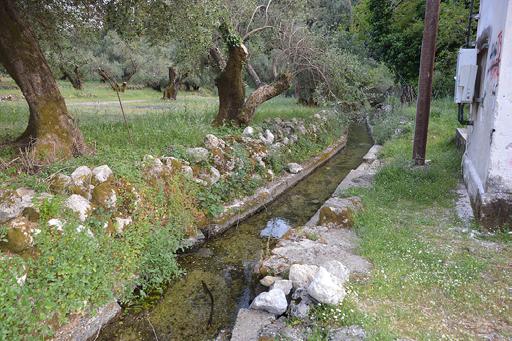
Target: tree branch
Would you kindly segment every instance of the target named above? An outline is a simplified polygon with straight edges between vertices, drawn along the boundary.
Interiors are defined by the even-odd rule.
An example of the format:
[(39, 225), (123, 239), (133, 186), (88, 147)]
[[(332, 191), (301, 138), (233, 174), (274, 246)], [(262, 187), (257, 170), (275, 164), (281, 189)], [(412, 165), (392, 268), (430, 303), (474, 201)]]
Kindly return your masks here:
[(267, 25), (265, 26), (259, 27), (245, 34), (243, 38), (243, 41), (246, 42), (250, 36), (256, 33), (269, 28), (273, 28), (273, 26)]

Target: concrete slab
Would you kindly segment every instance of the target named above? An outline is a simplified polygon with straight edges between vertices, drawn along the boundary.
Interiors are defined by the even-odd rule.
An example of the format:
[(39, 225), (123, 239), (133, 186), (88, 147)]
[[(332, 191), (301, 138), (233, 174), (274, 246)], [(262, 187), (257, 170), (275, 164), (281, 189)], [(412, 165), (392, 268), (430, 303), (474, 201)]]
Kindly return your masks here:
[(378, 154), (382, 148), (382, 146), (380, 145), (373, 145), (370, 149), (364, 157), (363, 155), (363, 161), (367, 163), (370, 163), (378, 159)]
[(456, 144), (457, 148), (460, 152), (464, 153), (465, 149), (466, 149), (467, 137), (467, 128), (457, 128), (456, 131)]
[(302, 234), (312, 236), (316, 236), (317, 240), (311, 240), (304, 237), (292, 236), (291, 239), (281, 241), (272, 251), (272, 256), (263, 261), (261, 265), (261, 270), (268, 273), (278, 274), (282, 274), (286, 273), (292, 264), (308, 264), (321, 266), (326, 262), (332, 260), (337, 260), (344, 264), (352, 273), (367, 274), (371, 268), (371, 264), (364, 258), (356, 254), (358, 244), (359, 240), (354, 231), (348, 229), (330, 228), (319, 226), (305, 228)]
[(239, 311), (237, 316), (236, 323), (232, 332), (231, 341), (259, 341), (259, 333), (261, 329), (267, 325), (271, 324), (275, 319), (274, 315), (263, 311), (257, 310), (241, 308)]

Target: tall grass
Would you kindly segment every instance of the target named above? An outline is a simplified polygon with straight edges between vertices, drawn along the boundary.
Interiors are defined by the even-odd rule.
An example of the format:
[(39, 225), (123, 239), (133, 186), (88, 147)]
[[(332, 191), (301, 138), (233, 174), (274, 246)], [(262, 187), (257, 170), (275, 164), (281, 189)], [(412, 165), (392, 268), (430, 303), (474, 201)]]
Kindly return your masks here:
[[(241, 128), (227, 127), (213, 127), (211, 123), (216, 115), (218, 99), (212, 96), (204, 96), (183, 92), (179, 93), (177, 101), (162, 101), (159, 93), (151, 89), (129, 90), (121, 94), (133, 140), (130, 139), (114, 92), (103, 83), (86, 83), (83, 91), (74, 90), (67, 82), (59, 82), (60, 86), (65, 97), (70, 113), (75, 117), (87, 143), (94, 148), (95, 153), (52, 165), (42, 170), (42, 174), (49, 174), (62, 169), (69, 169), (84, 164), (90, 165), (109, 164), (115, 173), (136, 181), (137, 162), (147, 153), (157, 156), (168, 155), (171, 148), (195, 146), (201, 145), (205, 135), (210, 133), (221, 137), (232, 133), (241, 132)], [(28, 120), (28, 108), (22, 99), (17, 101), (0, 103), (0, 143), (12, 141), (23, 132)], [(294, 98), (278, 97), (265, 103), (257, 110), (253, 125), (261, 125), (266, 119), (277, 117), (284, 119), (299, 118), (309, 118), (317, 109), (298, 105)], [(7, 161), (15, 157), (18, 151), (12, 148), (5, 147), (0, 150), (0, 158)], [(22, 180), (26, 184), (27, 177), (12, 179), (7, 172), (0, 173), (1, 180), (18, 182)], [(28, 178), (34, 183), (39, 179)]]

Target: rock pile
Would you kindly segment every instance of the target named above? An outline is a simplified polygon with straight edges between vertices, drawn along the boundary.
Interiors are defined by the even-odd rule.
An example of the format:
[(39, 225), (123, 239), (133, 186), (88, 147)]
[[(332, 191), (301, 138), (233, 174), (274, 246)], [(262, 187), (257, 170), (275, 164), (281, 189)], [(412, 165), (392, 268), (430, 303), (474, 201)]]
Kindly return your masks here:
[(33, 246), (33, 237), (40, 232), (38, 225), (39, 215), (35, 207), (36, 204), (47, 198), (52, 196), (48, 193), (44, 193), (38, 194), (33, 190), (26, 188), (19, 188), (15, 190), (0, 190), (0, 224), (6, 227), (6, 241), (2, 242), (7, 250), (14, 252), (21, 252)]
[[(262, 279), (261, 283), (270, 287), (270, 291), (259, 294), (254, 300), (251, 305), (251, 309), (263, 310), (267, 312), (278, 316), (284, 314), (287, 310), (289, 316), (298, 317), (307, 317), (309, 310), (309, 306), (314, 303), (335, 304), (341, 303), (346, 295), (344, 284), (348, 281), (349, 271), (343, 264), (335, 260), (330, 260), (322, 266), (303, 264), (293, 264), (289, 270), (288, 280), (277, 277), (267, 276)], [(290, 306), (288, 303), (286, 296), (290, 297)]]
[[(51, 217), (48, 222), (41, 226), (39, 210), (44, 201), (52, 200), (55, 195), (64, 196), (63, 208), (67, 209), (80, 222), (85, 222), (89, 217), (97, 212), (108, 213), (112, 218), (104, 223), (111, 233), (121, 233), (124, 228), (130, 224), (132, 220), (131, 216), (137, 207), (140, 200), (140, 196), (132, 185), (123, 180), (116, 180), (112, 171), (106, 164), (92, 169), (86, 166), (81, 166), (77, 168), (69, 175), (58, 173), (51, 177), (49, 181), (49, 186), (51, 193), (36, 193), (33, 189), (21, 188), (14, 190), (0, 190), (0, 224), (7, 226), (6, 239), (3, 243), (5, 248), (12, 252), (19, 253), (33, 247), (35, 235), (40, 232), (42, 228), (53, 228), (60, 232), (64, 231), (65, 220), (59, 217)], [(82, 225), (77, 225), (75, 230), (92, 236), (91, 232)], [(119, 207), (118, 198), (121, 192), (125, 195)]]
[[(140, 201), (140, 197), (136, 190), (132, 185), (125, 181), (120, 179), (116, 179), (112, 171), (108, 165), (101, 165), (91, 170), (88, 166), (81, 166), (77, 168), (68, 176), (61, 173), (57, 174), (50, 179), (50, 189), (56, 194), (70, 195), (64, 202), (64, 206), (75, 214), (78, 219), (83, 222), (94, 213), (98, 211), (107, 212), (111, 214), (111, 219), (104, 224), (108, 228), (110, 233), (122, 233), (125, 227), (131, 223), (133, 211), (138, 207)], [(118, 207), (118, 196), (123, 193), (123, 205)]]
[[(271, 181), (274, 175), (269, 165), (269, 158), (273, 153), (277, 153), (285, 149), (287, 145), (297, 142), (300, 136), (310, 134), (314, 135), (326, 128), (328, 112), (321, 112), (315, 115), (315, 119), (308, 123), (300, 119), (294, 119), (287, 121), (277, 118), (266, 120), (262, 128), (246, 127), (241, 136), (227, 136), (223, 139), (211, 134), (206, 135), (203, 142), (203, 146), (194, 147), (186, 149), (184, 155), (158, 158), (147, 154), (144, 158), (143, 163), (145, 177), (150, 181), (158, 181), (167, 177), (180, 173), (200, 184), (206, 186), (211, 186), (220, 180), (234, 175), (237, 169), (243, 168), (244, 160), (236, 156), (235, 149), (243, 149), (248, 153), (250, 163), (257, 166), (264, 171), (260, 174), (252, 174), (253, 178), (261, 178), (262, 175)], [(296, 163), (289, 163), (285, 169), (290, 173), (295, 174), (301, 172), (303, 167)]]

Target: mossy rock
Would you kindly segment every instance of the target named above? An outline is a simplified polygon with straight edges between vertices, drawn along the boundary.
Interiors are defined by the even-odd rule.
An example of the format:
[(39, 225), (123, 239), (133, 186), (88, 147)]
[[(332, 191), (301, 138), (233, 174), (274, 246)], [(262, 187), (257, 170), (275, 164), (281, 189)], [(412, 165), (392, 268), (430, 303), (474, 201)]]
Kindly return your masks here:
[(116, 207), (117, 199), (117, 195), (113, 184), (109, 182), (103, 182), (95, 187), (92, 193), (92, 203), (98, 207), (108, 210), (114, 209)]
[(319, 214), (319, 224), (324, 225), (333, 224), (342, 227), (352, 227), (354, 223), (354, 216), (356, 211), (360, 210), (362, 206), (360, 198), (356, 197), (351, 197), (349, 198), (332, 198), (327, 201), (321, 208)]
[(27, 207), (23, 210), (22, 215), (26, 218), (31, 222), (37, 223), (39, 221), (40, 217), (40, 213), (38, 209), (34, 207)]
[(81, 196), (89, 200), (91, 199), (91, 190), (88, 186), (86, 187), (73, 184), (71, 184), (67, 189), (67, 191), (71, 194), (76, 194)]
[(68, 176), (63, 174), (58, 174), (51, 178), (50, 183), (50, 191), (55, 194), (65, 194), (69, 193), (69, 186), (70, 186), (72, 182), (71, 177)]
[(35, 229), (37, 225), (30, 221), (24, 217), (18, 217), (8, 222), (7, 233), (7, 242), (5, 246), (10, 251), (17, 253), (27, 250), (33, 246), (33, 234)]
[(320, 210), (320, 214), (319, 221), (320, 225), (334, 224), (338, 226), (345, 227), (351, 227), (353, 224), (353, 214), (352, 209), (345, 207), (341, 208), (333, 207), (322, 207)]

